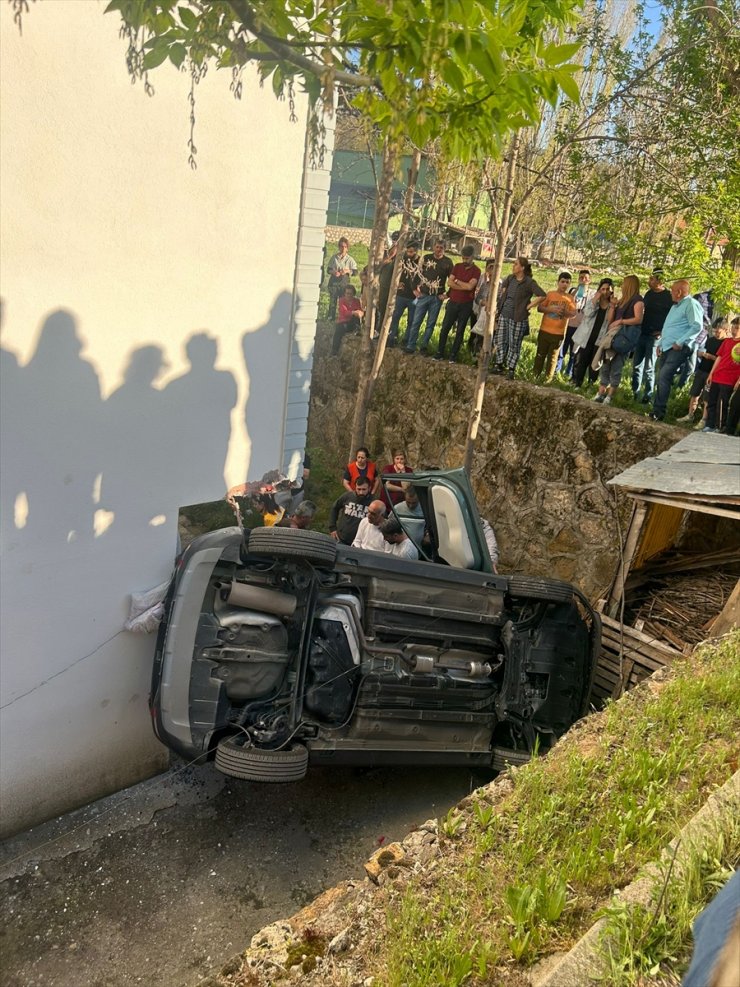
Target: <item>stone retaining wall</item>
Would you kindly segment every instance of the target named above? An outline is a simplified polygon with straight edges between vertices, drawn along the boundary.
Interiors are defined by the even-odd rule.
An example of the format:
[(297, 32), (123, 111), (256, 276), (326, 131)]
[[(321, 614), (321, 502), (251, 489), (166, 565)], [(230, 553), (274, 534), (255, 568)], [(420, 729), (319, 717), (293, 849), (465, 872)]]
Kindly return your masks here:
[[(634, 502), (606, 485), (606, 481), (643, 458), (660, 454), (683, 436), (683, 431), (616, 408), (604, 407), (555, 389), (492, 377), (488, 384), (472, 478), (481, 511), (493, 524), (501, 550), (500, 571), (552, 576), (573, 581), (590, 597), (602, 596), (612, 580)], [(367, 444), (380, 467), (389, 462), (392, 446), (404, 445), (411, 466), (457, 467), (462, 464), (469, 408), (472, 398), (476, 368), (442, 363), (392, 350), (387, 353), (368, 419)], [(347, 459), (354, 402), (359, 339), (346, 339), (339, 357), (328, 357), (328, 339), (318, 340), (313, 371), (308, 443), (324, 449), (326, 463), (337, 465), (337, 495), (341, 493), (340, 474)]]
[(326, 226), (325, 229), (326, 238), (329, 245), (329, 249), (338, 242), (340, 237), (346, 237), (349, 241), (350, 245), (360, 243), (370, 246), (372, 231), (371, 229), (349, 227), (345, 226)]

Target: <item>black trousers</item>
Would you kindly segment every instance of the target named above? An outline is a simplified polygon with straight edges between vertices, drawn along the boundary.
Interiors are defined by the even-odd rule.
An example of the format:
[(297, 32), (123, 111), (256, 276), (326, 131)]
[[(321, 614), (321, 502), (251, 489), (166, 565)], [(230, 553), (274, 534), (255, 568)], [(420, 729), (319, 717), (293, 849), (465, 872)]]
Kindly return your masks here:
[(440, 333), (438, 352), (439, 357), (444, 356), (447, 341), (452, 325), (456, 324), (456, 331), (450, 355), (450, 360), (455, 360), (463, 341), (465, 329), (473, 307), (473, 298), (465, 302), (455, 302), (448, 300)]

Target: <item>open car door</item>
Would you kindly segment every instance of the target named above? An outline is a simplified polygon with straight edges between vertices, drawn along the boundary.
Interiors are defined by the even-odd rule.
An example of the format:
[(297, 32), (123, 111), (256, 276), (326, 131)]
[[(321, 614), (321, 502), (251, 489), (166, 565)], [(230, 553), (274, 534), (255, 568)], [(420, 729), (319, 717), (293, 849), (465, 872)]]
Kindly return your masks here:
[(400, 481), (412, 485), (417, 492), (424, 515), (428, 537), (422, 545), (417, 544), (421, 557), (458, 568), (492, 573), (492, 564), (481, 525), (479, 512), (469, 479), (464, 469), (438, 471), (422, 471), (389, 478), (396, 482)]

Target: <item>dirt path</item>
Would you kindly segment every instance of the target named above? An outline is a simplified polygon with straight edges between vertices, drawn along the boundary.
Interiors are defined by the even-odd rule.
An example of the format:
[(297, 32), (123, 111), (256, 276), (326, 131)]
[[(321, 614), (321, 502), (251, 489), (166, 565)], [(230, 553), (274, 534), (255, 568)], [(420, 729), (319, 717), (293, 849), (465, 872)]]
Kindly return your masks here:
[[(3, 848), (0, 949), (3, 959), (0, 983), (5, 987), (122, 987), (134, 984), (190, 987), (233, 954), (244, 949), (255, 931), (282, 915), (289, 914), (338, 881), (361, 874), (362, 864), (381, 842), (391, 842), (428, 817), (443, 814), (477, 783), (465, 769), (316, 769), (299, 785), (278, 786), (232, 783), (208, 766), (184, 771), (173, 784), (169, 775), (134, 788), (129, 799), (118, 796), (5, 844)], [(34, 845), (75, 824), (75, 833), (38, 851)]]

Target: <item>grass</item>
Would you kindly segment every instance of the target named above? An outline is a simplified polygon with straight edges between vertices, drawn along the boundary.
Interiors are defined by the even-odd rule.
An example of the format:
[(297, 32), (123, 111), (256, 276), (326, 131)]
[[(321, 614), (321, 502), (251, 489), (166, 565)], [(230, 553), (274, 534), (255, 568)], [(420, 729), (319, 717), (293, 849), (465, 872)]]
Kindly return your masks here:
[(605, 932), (606, 954), (609, 971), (608, 984), (612, 987), (642, 987), (649, 978), (657, 978), (662, 982), (678, 984), (689, 963), (693, 945), (692, 926), (694, 919), (731, 876), (740, 863), (740, 821), (730, 816), (700, 844), (689, 846), (679, 874), (674, 874), (669, 864), (663, 864), (651, 893), (652, 907), (637, 906), (631, 907), (620, 901), (608, 906)]
[(571, 737), (550, 756), (513, 773), (513, 790), (491, 809), (483, 796), (462, 821), (450, 816), (441, 828), (442, 859), (436, 870), (414, 879), (387, 913), (390, 934), (382, 942), (380, 982), (393, 987), (492, 983), (515, 984), (538, 957), (569, 947), (592, 924), (612, 890), (630, 882), (645, 863), (654, 860), (716, 787), (724, 783), (737, 767), (737, 737), (740, 732), (740, 631), (715, 646), (706, 646), (675, 666), (675, 674), (656, 695), (646, 687), (629, 694)]

